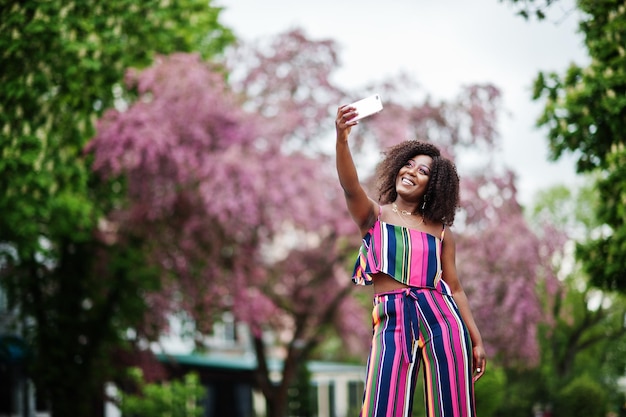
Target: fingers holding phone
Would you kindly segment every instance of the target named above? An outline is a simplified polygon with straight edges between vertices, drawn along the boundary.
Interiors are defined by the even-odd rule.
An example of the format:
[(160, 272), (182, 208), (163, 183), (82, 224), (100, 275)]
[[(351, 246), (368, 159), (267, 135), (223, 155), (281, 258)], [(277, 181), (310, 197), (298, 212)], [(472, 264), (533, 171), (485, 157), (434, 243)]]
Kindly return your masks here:
[(351, 127), (357, 124), (360, 120), (377, 113), (383, 109), (382, 101), (379, 94), (375, 94), (347, 105), (342, 106), (337, 110), (336, 126), (338, 138), (343, 133), (347, 136), (351, 132)]
[(336, 126), (337, 138), (340, 139), (342, 138), (346, 140), (351, 131), (351, 127), (359, 123), (353, 119), (356, 117), (356, 109), (349, 105), (345, 105), (338, 108), (337, 113), (336, 121), (335, 122)]

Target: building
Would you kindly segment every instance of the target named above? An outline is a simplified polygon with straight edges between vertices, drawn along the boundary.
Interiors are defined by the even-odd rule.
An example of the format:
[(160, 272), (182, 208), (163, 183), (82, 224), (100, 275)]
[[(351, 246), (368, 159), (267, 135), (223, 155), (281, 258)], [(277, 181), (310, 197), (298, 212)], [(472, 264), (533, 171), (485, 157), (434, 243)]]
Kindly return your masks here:
[[(199, 376), (200, 382), (206, 390), (206, 396), (203, 402), (206, 417), (264, 417), (267, 409), (265, 399), (258, 386), (255, 375), (256, 365), (256, 358), (252, 351), (248, 329), (245, 324), (234, 322), (232, 315), (227, 313), (222, 317), (222, 321), (214, 326), (214, 332), (204, 340), (208, 353), (190, 353), (193, 348), (181, 340), (171, 339), (165, 340), (157, 346), (166, 347), (158, 352), (157, 357), (165, 368), (169, 379), (180, 379), (189, 372), (194, 372)], [(334, 362), (311, 361), (306, 364), (310, 378), (309, 397), (312, 403), (312, 417), (344, 417), (357, 415), (361, 405), (366, 366)], [(281, 379), (282, 362), (280, 358), (280, 350), (272, 350), (269, 342), (271, 355), (268, 361), (271, 379), (277, 382)], [(119, 410), (111, 404), (107, 404), (106, 417), (121, 417)], [(271, 340), (271, 334), (266, 339)], [(154, 351), (160, 350), (155, 346)]]
[[(165, 364), (169, 374), (178, 378), (189, 372), (196, 372), (207, 392), (205, 404), (205, 417), (260, 417), (266, 414), (265, 399), (256, 386), (254, 372), (256, 368), (256, 359), (250, 355), (235, 356), (218, 354), (197, 354), (159, 355), (159, 359)], [(314, 417), (344, 417), (355, 415), (353, 411), (360, 407), (363, 392), (364, 366), (332, 362), (311, 361), (306, 364), (310, 374), (311, 392), (314, 404)], [(282, 365), (282, 361), (272, 359), (268, 364), (274, 380), (279, 381)]]

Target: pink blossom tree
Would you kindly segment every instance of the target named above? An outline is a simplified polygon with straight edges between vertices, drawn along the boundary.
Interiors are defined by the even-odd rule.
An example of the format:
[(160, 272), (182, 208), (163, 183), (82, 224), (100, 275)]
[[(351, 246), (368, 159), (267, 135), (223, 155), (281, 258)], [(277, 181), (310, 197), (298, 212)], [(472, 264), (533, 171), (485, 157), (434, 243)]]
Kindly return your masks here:
[[(222, 66), (201, 61), (197, 55), (180, 54), (160, 58), (148, 70), (127, 72), (127, 87), (137, 91), (138, 99), (125, 111), (109, 110), (100, 121), (97, 134), (88, 147), (94, 158), (93, 168), (106, 179), (123, 179), (129, 200), (106, 216), (113, 242), (118, 229), (150, 241), (150, 260), (162, 272), (162, 288), (145, 292), (152, 309), (137, 330), (151, 338), (166, 327), (166, 316), (184, 310), (194, 319), (199, 333), (208, 332), (217, 314), (227, 309), (251, 326), (257, 359), (260, 385), (270, 405), (269, 416), (284, 415), (288, 390), (298, 366), (333, 328), (355, 350), (367, 351), (370, 329), (365, 320), (368, 314), (350, 295), (349, 265), (359, 244), (358, 230), (347, 214), (333, 165), (335, 107), (375, 88), (385, 97), (385, 110), (355, 128), (356, 157), (367, 159), (366, 149), (380, 149), (407, 138), (434, 140), (452, 159), (467, 148), (493, 150), (497, 145), (498, 90), (490, 85), (466, 87), (455, 101), (434, 103), (430, 98), (415, 99), (412, 79), (404, 74), (351, 93), (332, 83), (332, 71), (338, 68), (336, 47), (332, 41), (312, 41), (297, 29), (262, 43), (238, 48)], [(498, 256), (496, 242), (460, 238), (460, 248), (473, 247), (481, 256), (490, 246), (493, 250), (480, 261), (459, 259), (467, 287), (509, 292), (525, 285), (504, 285), (523, 275), (524, 282), (536, 280), (538, 276), (530, 267), (507, 276), (510, 264), (523, 265), (527, 251), (509, 250)], [(484, 237), (499, 222), (503, 239), (514, 234), (522, 248), (538, 243), (531, 233), (515, 234), (523, 226), (518, 210), (501, 211), (498, 195), (490, 195), (481, 207), (468, 204), (467, 231), (476, 220)], [(280, 385), (271, 384), (261, 331), (268, 328), (289, 336), (284, 339), (284, 367)], [(470, 298), (486, 335), (490, 333), (491, 312), (502, 303), (497, 293), (487, 298)], [(520, 308), (522, 333), (530, 336), (538, 318), (532, 296)], [(467, 203), (475, 202), (471, 196), (488, 182), (496, 185), (499, 178), (463, 178)], [(514, 336), (503, 331), (493, 338), (492, 351), (521, 356), (528, 352), (505, 350)], [(517, 207), (514, 192), (507, 207)], [(501, 215), (497, 219), (487, 214), (494, 210)], [(362, 180), (370, 181), (368, 170)]]
[[(292, 86), (305, 86), (302, 76), (291, 85), (286, 79), (267, 90), (276, 95), (293, 94), (293, 99), (275, 100), (268, 93), (263, 100), (244, 100), (248, 81), (243, 78), (238, 92), (226, 84), (223, 68), (203, 62), (196, 55), (181, 54), (160, 58), (150, 69), (128, 72), (127, 86), (137, 90), (139, 99), (125, 111), (110, 110), (99, 123), (98, 133), (86, 149), (94, 155), (93, 168), (106, 179), (123, 178), (127, 188), (128, 203), (108, 215), (107, 222), (113, 230), (125, 230), (150, 242), (150, 259), (163, 275), (161, 290), (145, 293), (152, 308), (138, 330), (150, 338), (166, 327), (168, 314), (184, 311), (192, 316), (200, 333), (208, 332), (217, 313), (228, 309), (251, 327), (259, 365), (259, 381), (270, 406), (270, 415), (283, 415), (288, 387), (299, 363), (304, 361), (332, 324), (343, 328), (348, 340), (366, 336), (368, 330), (362, 325), (364, 314), (347, 294), (351, 287), (345, 266), (358, 241), (346, 212), (337, 203), (341, 196), (328, 156), (294, 146), (293, 141), (312, 142), (333, 128), (332, 124), (312, 123), (297, 109), (299, 93)], [(286, 355), (282, 381), (277, 387), (270, 382), (261, 330), (268, 328), (293, 335), (285, 344)], [(338, 88), (314, 82), (326, 78), (327, 68), (311, 65), (318, 73), (309, 74), (312, 87), (330, 102), (338, 102), (342, 93)], [(293, 53), (308, 57), (324, 57), (324, 43), (304, 42), (294, 33)], [(305, 97), (301, 111), (315, 111), (314, 118), (328, 115), (328, 104)], [(251, 70), (249, 79), (258, 86), (267, 81), (255, 79)], [(336, 314), (340, 309), (353, 311), (351, 315)], [(329, 43), (325, 53), (334, 52)], [(316, 53), (309, 49), (322, 45)]]
[(514, 173), (509, 172), (497, 177), (491, 173), (473, 176), (463, 187), (462, 204), (465, 221), (464, 229), (458, 241), (457, 260), (476, 319), (483, 330), (483, 338), (488, 351), (503, 366), (536, 366), (540, 358), (538, 334), (538, 324), (551, 325), (549, 300), (553, 300), (559, 287), (555, 257), (562, 252), (566, 239), (566, 235), (550, 224), (542, 224), (542, 234), (533, 231), (524, 216), (522, 208), (517, 201)]

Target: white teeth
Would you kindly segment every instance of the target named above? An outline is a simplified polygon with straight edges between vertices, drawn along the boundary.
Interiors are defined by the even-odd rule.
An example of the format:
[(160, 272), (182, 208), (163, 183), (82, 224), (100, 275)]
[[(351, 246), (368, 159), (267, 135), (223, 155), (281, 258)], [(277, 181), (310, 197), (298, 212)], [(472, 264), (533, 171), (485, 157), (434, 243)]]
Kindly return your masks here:
[(405, 178), (403, 178), (402, 181), (402, 183), (409, 185), (413, 185), (415, 184), (411, 181)]

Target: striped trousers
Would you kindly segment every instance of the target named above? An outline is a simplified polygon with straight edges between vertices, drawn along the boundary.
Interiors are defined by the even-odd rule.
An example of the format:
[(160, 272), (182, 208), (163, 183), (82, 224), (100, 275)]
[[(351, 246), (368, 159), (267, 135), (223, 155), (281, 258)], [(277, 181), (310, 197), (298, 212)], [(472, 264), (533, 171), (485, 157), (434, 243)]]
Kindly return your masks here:
[(475, 417), (472, 371), (472, 350), (469, 334), (451, 295), (447, 295), (433, 289), (425, 289), (413, 287), (375, 295), (373, 313), (373, 336), (367, 371), (361, 417), (407, 417), (411, 415), (418, 371), (423, 361), (425, 395), (426, 417)]

